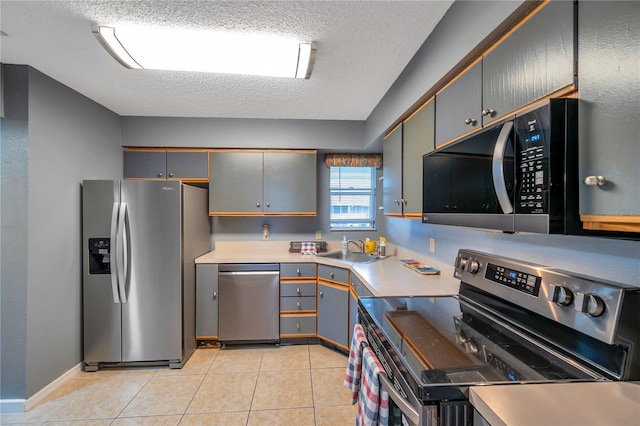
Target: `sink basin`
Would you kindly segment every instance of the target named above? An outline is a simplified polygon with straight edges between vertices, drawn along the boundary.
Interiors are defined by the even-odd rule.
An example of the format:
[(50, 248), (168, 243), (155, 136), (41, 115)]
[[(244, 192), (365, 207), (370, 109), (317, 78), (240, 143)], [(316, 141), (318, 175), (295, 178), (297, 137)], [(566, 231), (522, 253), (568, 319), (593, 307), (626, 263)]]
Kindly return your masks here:
[(349, 252), (344, 255), (339, 251), (327, 253), (318, 256), (322, 257), (329, 258), (337, 260), (350, 262), (361, 263), (367, 263), (375, 261), (382, 258), (376, 255), (358, 252)]

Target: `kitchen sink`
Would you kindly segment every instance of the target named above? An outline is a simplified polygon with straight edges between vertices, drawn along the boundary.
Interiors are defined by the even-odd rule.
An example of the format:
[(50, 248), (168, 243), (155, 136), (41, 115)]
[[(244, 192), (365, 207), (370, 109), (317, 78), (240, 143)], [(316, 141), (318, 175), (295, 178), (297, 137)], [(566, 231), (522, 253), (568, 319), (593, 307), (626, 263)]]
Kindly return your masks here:
[(382, 259), (381, 257), (376, 255), (358, 252), (348, 252), (344, 255), (339, 251), (325, 253), (318, 256), (348, 262), (363, 263), (367, 263)]

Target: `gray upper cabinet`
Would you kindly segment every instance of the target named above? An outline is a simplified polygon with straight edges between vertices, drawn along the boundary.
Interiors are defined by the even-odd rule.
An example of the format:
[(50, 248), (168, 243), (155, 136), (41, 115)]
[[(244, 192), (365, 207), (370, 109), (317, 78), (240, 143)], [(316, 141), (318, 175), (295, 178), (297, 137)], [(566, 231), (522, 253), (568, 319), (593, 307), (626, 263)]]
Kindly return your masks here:
[(166, 150), (132, 150), (126, 149), (123, 153), (124, 179), (166, 179)]
[(208, 181), (208, 154), (207, 150), (192, 150), (188, 151), (174, 150), (167, 150), (166, 155), (166, 171), (168, 179), (177, 179), (195, 181), (195, 180)]
[(191, 149), (187, 150), (175, 149), (138, 149), (126, 148), (123, 153), (124, 173), (124, 179), (148, 179), (161, 180), (168, 179), (181, 180), (195, 182), (208, 182), (208, 154), (206, 149)]
[(402, 142), (402, 173), (403, 215), (407, 217), (421, 218), (422, 206), (422, 179), (423, 155), (434, 150), (434, 136), (435, 104), (432, 98), (403, 123)]
[(436, 94), (435, 131), (435, 145), (438, 147), (452, 140), (481, 127), (482, 91), (482, 61), (477, 61), (442, 90)]
[(210, 152), (209, 163), (210, 170), (209, 201), (209, 215), (232, 216), (271, 215), (311, 216), (316, 215), (317, 174), (316, 151), (280, 151), (223, 150)]
[(316, 202), (317, 170), (316, 152), (286, 152), (270, 151), (264, 153), (264, 214), (293, 214), (315, 216), (317, 211)]
[(640, 201), (638, 185), (640, 181), (640, 168), (638, 164), (640, 139), (640, 2), (579, 2), (578, 13), (579, 86), (580, 97), (579, 112), (580, 131), (579, 140), (580, 163), (579, 168), (580, 179), (602, 176), (607, 182), (599, 187), (594, 179), (591, 185), (583, 184), (580, 191), (580, 212), (585, 228), (640, 232)]
[(262, 152), (224, 151), (216, 151), (209, 154), (210, 177), (209, 192), (209, 209), (210, 215), (262, 215), (262, 162), (263, 156)]
[(391, 216), (402, 216), (402, 210), (402, 124), (393, 130), (383, 141), (383, 198), (384, 214)]
[(551, 1), (528, 20), (526, 20), (493, 49), (483, 56), (482, 65), (482, 110), (475, 113), (482, 113), (482, 123), (485, 125), (501, 118), (519, 108), (568, 86), (573, 90), (574, 78), (574, 3), (570, 1)]

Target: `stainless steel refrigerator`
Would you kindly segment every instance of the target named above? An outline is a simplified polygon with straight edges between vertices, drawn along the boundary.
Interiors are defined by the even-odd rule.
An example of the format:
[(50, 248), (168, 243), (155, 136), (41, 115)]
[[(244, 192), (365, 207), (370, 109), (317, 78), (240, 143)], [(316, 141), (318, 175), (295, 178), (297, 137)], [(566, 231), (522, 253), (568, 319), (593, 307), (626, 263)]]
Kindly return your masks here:
[(86, 180), (82, 185), (84, 362), (86, 371), (94, 371), (104, 365), (126, 365), (132, 363), (150, 362), (168, 364), (172, 368), (181, 368), (195, 349), (195, 270), (194, 259), (210, 249), (210, 227), (208, 215), (207, 193), (205, 189), (182, 184), (178, 181)]

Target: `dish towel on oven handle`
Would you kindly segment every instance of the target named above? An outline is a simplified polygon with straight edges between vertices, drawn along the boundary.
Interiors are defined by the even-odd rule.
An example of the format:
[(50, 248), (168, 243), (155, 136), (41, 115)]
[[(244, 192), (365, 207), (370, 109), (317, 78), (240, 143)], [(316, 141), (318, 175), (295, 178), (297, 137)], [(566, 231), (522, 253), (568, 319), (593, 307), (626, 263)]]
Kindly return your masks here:
[(358, 403), (358, 396), (361, 383), (362, 357), (362, 351), (364, 347), (368, 346), (361, 324), (356, 323), (354, 327), (349, 354), (349, 358), (344, 381), (344, 385), (350, 389), (352, 398), (351, 405)]
[(389, 421), (389, 395), (381, 386), (379, 378), (379, 374), (386, 374), (380, 362), (372, 349), (368, 347), (364, 347), (362, 353), (362, 382), (359, 394), (358, 411), (356, 419), (356, 426), (387, 426)]

